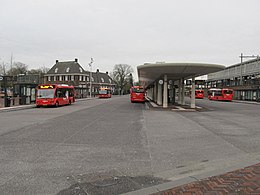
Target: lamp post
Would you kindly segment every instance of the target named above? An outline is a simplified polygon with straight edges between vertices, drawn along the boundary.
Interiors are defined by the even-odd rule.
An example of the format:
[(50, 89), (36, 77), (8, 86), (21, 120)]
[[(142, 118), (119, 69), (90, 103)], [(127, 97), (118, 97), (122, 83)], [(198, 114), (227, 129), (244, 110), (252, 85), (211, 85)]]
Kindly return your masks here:
[(90, 99), (92, 96), (92, 65), (94, 61), (92, 57), (91, 60), (89, 64), (90, 70)]

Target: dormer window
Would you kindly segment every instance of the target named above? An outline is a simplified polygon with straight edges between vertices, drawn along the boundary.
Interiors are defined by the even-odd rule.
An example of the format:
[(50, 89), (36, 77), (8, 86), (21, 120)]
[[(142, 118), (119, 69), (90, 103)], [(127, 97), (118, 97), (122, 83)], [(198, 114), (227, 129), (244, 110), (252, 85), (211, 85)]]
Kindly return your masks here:
[(70, 67), (69, 66), (66, 70), (67, 74), (70, 70)]
[(110, 78), (109, 80), (110, 84), (112, 82)]
[(82, 74), (83, 71), (82, 68), (80, 66), (79, 70)]
[(91, 81), (94, 82), (94, 78), (92, 77), (91, 76)]
[(104, 78), (101, 78), (101, 82), (105, 83), (104, 82)]
[(55, 73), (59, 72), (58, 71), (58, 68), (55, 68)]

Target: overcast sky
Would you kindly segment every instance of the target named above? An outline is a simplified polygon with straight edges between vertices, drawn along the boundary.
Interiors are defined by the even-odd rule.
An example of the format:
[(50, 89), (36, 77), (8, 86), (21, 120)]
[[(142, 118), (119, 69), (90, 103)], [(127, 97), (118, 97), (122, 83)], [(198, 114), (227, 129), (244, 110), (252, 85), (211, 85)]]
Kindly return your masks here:
[(69, 61), (77, 58), (84, 69), (89, 70), (88, 64), (91, 57), (94, 58), (93, 70), (98, 69), (103, 72), (112, 71), (114, 64), (129, 64), (136, 70), (136, 66), (149, 62), (163, 61), (168, 62), (202, 62), (222, 64), (228, 66), (239, 62), (240, 53), (251, 55), (260, 55), (260, 37), (260, 0), (254, 0), (138, 0), (0, 0), (0, 62), (10, 63), (11, 52), (15, 61), (28, 64), (30, 69), (45, 66), (51, 68), (57, 59), (61, 61)]

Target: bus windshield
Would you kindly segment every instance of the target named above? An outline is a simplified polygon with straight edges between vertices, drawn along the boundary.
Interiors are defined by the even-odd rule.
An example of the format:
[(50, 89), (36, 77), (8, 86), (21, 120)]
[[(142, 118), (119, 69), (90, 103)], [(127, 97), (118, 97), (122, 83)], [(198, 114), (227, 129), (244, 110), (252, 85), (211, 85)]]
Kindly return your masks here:
[(37, 93), (37, 97), (38, 99), (45, 98), (54, 98), (54, 95), (55, 89), (39, 89)]
[(144, 88), (132, 88), (132, 92), (135, 93), (144, 93)]
[(99, 90), (99, 94), (107, 94), (108, 91), (106, 90)]

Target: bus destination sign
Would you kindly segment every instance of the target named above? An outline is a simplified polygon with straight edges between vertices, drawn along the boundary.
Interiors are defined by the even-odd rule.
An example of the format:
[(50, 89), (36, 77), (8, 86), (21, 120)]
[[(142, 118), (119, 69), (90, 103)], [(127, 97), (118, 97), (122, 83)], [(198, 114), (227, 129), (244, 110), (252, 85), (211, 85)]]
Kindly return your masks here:
[(56, 88), (52, 85), (42, 85), (38, 87), (41, 89), (52, 89)]

